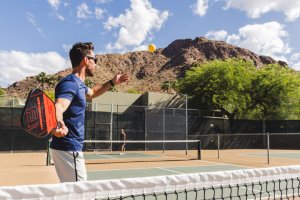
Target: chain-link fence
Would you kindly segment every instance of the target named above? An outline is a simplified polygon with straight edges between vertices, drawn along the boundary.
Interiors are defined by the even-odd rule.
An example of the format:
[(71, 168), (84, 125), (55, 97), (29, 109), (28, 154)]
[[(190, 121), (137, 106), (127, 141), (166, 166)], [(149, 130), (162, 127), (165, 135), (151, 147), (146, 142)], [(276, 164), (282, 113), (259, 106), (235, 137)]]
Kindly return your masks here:
[(0, 107), (0, 151), (13, 151), (36, 150), (44, 150), (47, 148), (47, 144), (48, 138), (45, 138), (40, 140), (36, 138), (28, 133), (25, 132), (21, 127), (20, 119), (21, 119), (22, 108), (18, 107)]
[(202, 159), (207, 160), (247, 166), (247, 164), (255, 163), (258, 164), (269, 164), (273, 161), (272, 163), (280, 163), (285, 162), (288, 164), (294, 164), (292, 165), (300, 164), (300, 146), (299, 142), (300, 138), (300, 133), (245, 133), (223, 134), (216, 134), (200, 135), (192, 138), (201, 140)]
[[(217, 140), (216, 135), (220, 134), (220, 148), (235, 148), (239, 149), (248, 148), (258, 149), (266, 146), (264, 137), (255, 135), (254, 133), (300, 133), (300, 120), (241, 120), (231, 120), (224, 118), (219, 112), (205, 111), (201, 111), (193, 109), (175, 108), (147, 106), (136, 106), (105, 104), (94, 104), (87, 104), (85, 123), (85, 140), (120, 140), (120, 129), (125, 129), (128, 140), (201, 140), (204, 149), (217, 149)], [(46, 148), (47, 138), (39, 140), (24, 132), (20, 125), (20, 117), (24, 100), (15, 100), (3, 101), (2, 98), (0, 105), (0, 131), (1, 151), (22, 150), (42, 150)], [(276, 148), (283, 144), (288, 145), (293, 145), (296, 149), (299, 145), (293, 143), (297, 136), (286, 136), (278, 137), (270, 135), (271, 146)], [(100, 147), (104, 149), (109, 149), (114, 148), (110, 145)], [(250, 136), (239, 136), (240, 133), (246, 133)], [(282, 142), (281, 141), (286, 137), (292, 138)], [(224, 137), (230, 138), (225, 140)]]

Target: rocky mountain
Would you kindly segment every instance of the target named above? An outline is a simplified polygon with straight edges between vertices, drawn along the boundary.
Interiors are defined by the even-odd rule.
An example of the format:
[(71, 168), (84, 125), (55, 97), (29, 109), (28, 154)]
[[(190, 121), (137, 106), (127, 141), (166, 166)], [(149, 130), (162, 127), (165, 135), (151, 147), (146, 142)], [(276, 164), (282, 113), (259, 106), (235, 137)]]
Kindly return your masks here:
[[(216, 59), (224, 59), (232, 57), (236, 57), (243, 58), (247, 60), (252, 60), (257, 67), (260, 67), (265, 64), (278, 63), (273, 58), (266, 56), (261, 56), (254, 53), (249, 50), (228, 44), (222, 41), (215, 41), (209, 40), (203, 37), (193, 39), (183, 39), (175, 40), (165, 48), (157, 50), (153, 53), (146, 51), (129, 52), (124, 54), (111, 54), (97, 55), (98, 61), (94, 77), (88, 78), (95, 84), (101, 84), (110, 79), (118, 72), (123, 72), (128, 74), (131, 76), (131, 80), (126, 84), (118, 85), (117, 90), (121, 92), (125, 92), (129, 90), (139, 91), (141, 94), (148, 91), (155, 92), (163, 92), (161, 89), (161, 84), (165, 81), (171, 81), (184, 76), (185, 71), (189, 69), (193, 63), (208, 61)], [(32, 76), (13, 84), (6, 89), (6, 94), (11, 97), (16, 97), (25, 98), (27, 95), (30, 89), (38, 86), (38, 82), (36, 80), (36, 76)], [(58, 80), (72, 72), (70, 68), (52, 75)], [(47, 90), (52, 89), (54, 86), (45, 85), (43, 89)], [(279, 64), (283, 66), (287, 66), (286, 62), (278, 61)]]

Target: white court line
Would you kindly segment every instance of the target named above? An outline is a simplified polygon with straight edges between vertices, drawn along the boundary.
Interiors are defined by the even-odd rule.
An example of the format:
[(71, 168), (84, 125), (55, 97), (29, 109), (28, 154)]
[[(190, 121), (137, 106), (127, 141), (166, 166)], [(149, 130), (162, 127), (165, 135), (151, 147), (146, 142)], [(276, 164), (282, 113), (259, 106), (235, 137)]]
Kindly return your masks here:
[[(223, 165), (234, 166), (241, 167), (249, 169), (253, 169), (253, 167), (251, 167), (243, 165), (234, 164), (219, 162), (212, 161), (202, 160), (191, 160), (187, 159), (187, 161), (197, 162), (201, 162), (210, 163), (210, 165), (212, 165), (211, 163), (213, 163), (213, 165), (218, 165), (222, 164)], [(160, 157), (164, 157), (177, 158), (178, 160), (178, 157), (172, 156), (162, 156)], [(148, 155), (152, 156), (157, 157), (157, 155), (153, 154), (145, 154)], [(120, 158), (111, 157), (114, 159), (118, 159)], [(143, 169), (142, 167), (141, 169)], [(146, 167), (145, 169), (147, 169)]]
[(173, 172), (179, 174), (183, 174), (183, 173), (178, 171), (172, 170), (167, 169), (167, 168), (158, 167), (156, 168), (164, 171), (166, 171)]
[[(162, 168), (163, 170), (163, 167), (142, 167), (138, 168), (128, 168), (130, 169), (126, 168), (128, 169), (121, 168), (106, 170), (88, 170), (88, 172), (103, 171), (101, 172), (109, 171), (113, 171), (124, 170), (128, 171), (126, 170), (134, 170), (149, 169), (153, 169)], [(203, 167), (201, 166), (176, 166), (179, 167)], [(206, 165), (209, 166), (211, 165)], [(206, 167), (205, 165), (204, 167)], [(167, 170), (166, 168), (165, 170)]]
[(212, 166), (216, 165), (223, 165), (234, 166), (241, 167), (249, 169), (253, 169), (253, 167), (245, 166), (246, 165), (233, 164), (221, 162), (210, 161), (202, 160), (192, 160), (195, 161), (200, 161), (204, 162), (209, 163), (213, 163), (213, 165), (211, 164)]
[[(89, 154), (92, 155), (96, 155), (100, 157), (106, 157), (112, 159), (118, 159), (118, 158), (106, 155), (100, 154)], [(98, 160), (102, 158), (95, 158), (97, 159), (92, 158), (90, 159), (84, 159), (87, 160)]]

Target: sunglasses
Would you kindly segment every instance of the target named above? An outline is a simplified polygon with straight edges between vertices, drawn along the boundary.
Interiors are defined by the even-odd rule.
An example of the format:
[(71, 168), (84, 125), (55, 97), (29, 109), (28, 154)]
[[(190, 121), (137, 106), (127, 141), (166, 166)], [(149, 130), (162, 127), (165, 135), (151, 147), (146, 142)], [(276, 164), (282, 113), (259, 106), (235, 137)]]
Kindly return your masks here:
[(89, 60), (90, 59), (94, 60), (95, 64), (97, 63), (97, 58), (96, 57), (86, 56)]

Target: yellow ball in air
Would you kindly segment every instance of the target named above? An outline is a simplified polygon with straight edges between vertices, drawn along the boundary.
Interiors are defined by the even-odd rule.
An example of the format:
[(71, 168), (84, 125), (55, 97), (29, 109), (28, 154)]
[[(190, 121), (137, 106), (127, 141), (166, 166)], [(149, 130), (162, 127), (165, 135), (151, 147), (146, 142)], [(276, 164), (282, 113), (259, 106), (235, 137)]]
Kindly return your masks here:
[(156, 46), (153, 44), (149, 44), (148, 49), (150, 52), (154, 52), (156, 50)]

